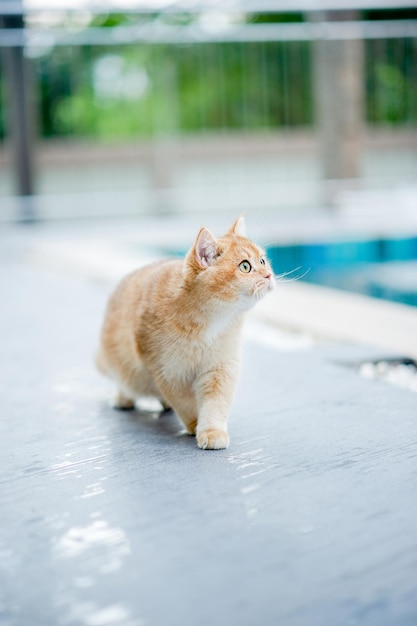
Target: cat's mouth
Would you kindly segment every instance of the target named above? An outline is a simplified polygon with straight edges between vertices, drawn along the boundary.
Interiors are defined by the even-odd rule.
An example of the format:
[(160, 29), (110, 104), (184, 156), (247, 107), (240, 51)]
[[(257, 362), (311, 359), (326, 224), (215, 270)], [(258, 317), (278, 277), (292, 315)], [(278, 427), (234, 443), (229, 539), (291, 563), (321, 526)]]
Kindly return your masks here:
[(253, 295), (255, 299), (262, 299), (268, 292), (273, 290), (275, 286), (275, 280), (272, 274), (267, 277), (263, 277), (255, 283), (253, 291)]

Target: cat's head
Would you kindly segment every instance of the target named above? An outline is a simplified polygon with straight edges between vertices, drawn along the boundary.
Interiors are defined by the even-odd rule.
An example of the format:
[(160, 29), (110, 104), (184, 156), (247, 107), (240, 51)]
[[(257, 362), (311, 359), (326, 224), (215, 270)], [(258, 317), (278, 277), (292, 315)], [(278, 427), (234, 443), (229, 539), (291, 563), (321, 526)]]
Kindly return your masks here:
[(186, 256), (184, 268), (187, 283), (195, 283), (204, 290), (208, 298), (213, 297), (218, 300), (237, 302), (243, 309), (249, 308), (273, 289), (275, 282), (272, 269), (263, 250), (246, 237), (244, 219), (241, 215), (233, 224), (223, 237), (216, 239), (206, 227), (200, 230), (192, 247)]

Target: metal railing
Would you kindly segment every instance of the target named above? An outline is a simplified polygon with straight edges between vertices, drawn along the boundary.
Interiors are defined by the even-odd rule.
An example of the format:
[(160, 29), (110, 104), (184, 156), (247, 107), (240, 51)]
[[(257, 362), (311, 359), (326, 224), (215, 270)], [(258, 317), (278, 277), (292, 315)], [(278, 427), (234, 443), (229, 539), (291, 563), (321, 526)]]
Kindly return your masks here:
[[(43, 171), (58, 163), (80, 170), (95, 162), (104, 171), (97, 177), (96, 192), (109, 191), (107, 176), (120, 158), (132, 168), (132, 177), (123, 178), (125, 188), (137, 194), (139, 186), (150, 191), (141, 195), (142, 206), (168, 208), (187, 204), (186, 194), (180, 197), (177, 190), (189, 189), (189, 205), (208, 198), (208, 190), (217, 184), (226, 194), (225, 203), (248, 202), (278, 206), (277, 193), (288, 206), (304, 184), (303, 203), (314, 190), (314, 203), (334, 200), (335, 189), (363, 178), (365, 146), (400, 149), (411, 158), (399, 162), (393, 178), (407, 181), (414, 172), (412, 163), (417, 104), (415, 83), (417, 20), (361, 21), (352, 14), (336, 14), (349, 19), (334, 21), (334, 15), (311, 14), (307, 21), (291, 23), (250, 23), (239, 15), (220, 20), (217, 13), (199, 14), (195, 5), (192, 20), (172, 24), (173, 9), (156, 17), (143, 11), (138, 21), (131, 25), (96, 27), (73, 20), (58, 27), (40, 27), (33, 18), (24, 29), (22, 17), (6, 15), (0, 33), (0, 47), (3, 51), (3, 115), (8, 121), (0, 165), (10, 168), (10, 152), (15, 155), (14, 166), (20, 196), (32, 197), (36, 189), (34, 161)], [(104, 127), (113, 106), (115, 119), (137, 107), (137, 117), (123, 145), (102, 145), (111, 135), (82, 127), (78, 109), (88, 103), (95, 107), (96, 118)], [(65, 98), (47, 99), (45, 77), (55, 62), (55, 78), (66, 81)], [(369, 133), (369, 125), (384, 118), (396, 122), (395, 132)], [(84, 83), (84, 100), (75, 92), (81, 83), (77, 74), (88, 71), (90, 77)], [(190, 88), (182, 76), (186, 64), (195, 77)], [(123, 56), (130, 53), (130, 71), (122, 73)], [(123, 82), (119, 96), (112, 87), (112, 77)], [(239, 93), (230, 95), (228, 88), (231, 75)], [(23, 216), (30, 217), (33, 203), (25, 202)], [(136, 185), (131, 183), (134, 169), (142, 172)], [(154, 96), (147, 100), (142, 96), (151, 84)], [(37, 139), (34, 143), (33, 118), (37, 119)], [(386, 178), (387, 164), (375, 177)], [(46, 128), (54, 116), (60, 120)], [(385, 80), (383, 96), (378, 92)], [(193, 120), (185, 119), (191, 110)], [(200, 91), (198, 98), (189, 91)], [(251, 183), (253, 194), (246, 193)], [(122, 99), (128, 103), (123, 112)], [(220, 193), (212, 197), (218, 203)]]

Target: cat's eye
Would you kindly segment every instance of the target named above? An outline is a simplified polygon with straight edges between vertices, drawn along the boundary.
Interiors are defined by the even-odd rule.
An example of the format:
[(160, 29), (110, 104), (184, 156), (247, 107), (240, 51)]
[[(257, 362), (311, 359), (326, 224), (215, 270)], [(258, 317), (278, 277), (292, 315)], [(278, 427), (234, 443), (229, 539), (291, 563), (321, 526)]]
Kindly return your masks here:
[(261, 265), (265, 265), (266, 263), (265, 258), (263, 257), (260, 258), (260, 263)]
[(239, 265), (239, 269), (244, 273), (248, 273), (251, 271), (252, 267), (248, 260), (243, 260)]

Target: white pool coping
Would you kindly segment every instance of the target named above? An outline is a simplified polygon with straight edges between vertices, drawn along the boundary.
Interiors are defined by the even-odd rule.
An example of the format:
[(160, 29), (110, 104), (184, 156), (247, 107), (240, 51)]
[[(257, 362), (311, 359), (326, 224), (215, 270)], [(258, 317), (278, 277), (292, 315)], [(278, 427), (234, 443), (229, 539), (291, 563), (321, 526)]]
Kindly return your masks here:
[(286, 329), (298, 332), (305, 332), (319, 338), (334, 341), (353, 342), (370, 345), (392, 352), (397, 355), (417, 359), (417, 309), (409, 306), (320, 286), (298, 282), (289, 284), (279, 283), (274, 292), (257, 305), (254, 314), (258, 320)]

